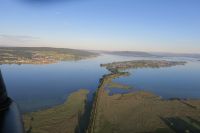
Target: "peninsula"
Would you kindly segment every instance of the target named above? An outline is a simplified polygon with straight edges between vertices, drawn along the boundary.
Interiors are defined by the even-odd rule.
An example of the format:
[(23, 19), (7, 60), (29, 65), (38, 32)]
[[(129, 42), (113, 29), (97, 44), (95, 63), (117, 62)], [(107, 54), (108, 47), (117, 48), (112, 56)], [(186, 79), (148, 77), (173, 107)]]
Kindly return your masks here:
[[(89, 112), (89, 117), (88, 115), (89, 123), (86, 129), (86, 133), (136, 133), (140, 132), (165, 133), (194, 132), (200, 131), (200, 100), (190, 99), (180, 99), (176, 98), (170, 99), (164, 99), (149, 92), (138, 90), (126, 93), (109, 95), (109, 89), (132, 89), (127, 85), (113, 82), (113, 79), (125, 76), (129, 76), (129, 72), (126, 72), (127, 69), (148, 68), (170, 67), (178, 65), (184, 65), (186, 62), (159, 60), (140, 60), (134, 61), (115, 62), (101, 65), (102, 67), (106, 67), (110, 72), (101, 78), (96, 92), (95, 92), (91, 110)], [(84, 90), (80, 90), (80, 91), (72, 93), (64, 104), (44, 110), (30, 113), (24, 115), (24, 122), (27, 133), (41, 133), (50, 132), (72, 133), (79, 132), (80, 122), (83, 115), (88, 110), (84, 108), (90, 103), (86, 102), (88, 91)]]
[(142, 91), (137, 91), (130, 93), (125, 94), (121, 94), (109, 95), (109, 84), (112, 84), (114, 78), (117, 78), (123, 76), (127, 76), (130, 74), (128, 72), (120, 71), (123, 70), (148, 67), (150, 68), (169, 67), (177, 65), (183, 65), (187, 62), (161, 61), (157, 61), (149, 60), (147, 61), (142, 60), (138, 61), (133, 61), (117, 62), (105, 64), (100, 65), (103, 67), (106, 67), (111, 73), (103, 76), (100, 82), (93, 105), (93, 109), (91, 114), (90, 123), (88, 130), (88, 133), (136, 133), (141, 132), (166, 133), (193, 132), (200, 131), (200, 101), (196, 100), (172, 99), (163, 99), (149, 92)]

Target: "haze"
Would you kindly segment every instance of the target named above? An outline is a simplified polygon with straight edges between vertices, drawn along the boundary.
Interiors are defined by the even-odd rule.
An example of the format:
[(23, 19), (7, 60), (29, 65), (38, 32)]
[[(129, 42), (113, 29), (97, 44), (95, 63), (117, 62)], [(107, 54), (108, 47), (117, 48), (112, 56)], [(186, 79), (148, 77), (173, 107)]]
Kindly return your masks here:
[(100, 50), (114, 50), (147, 51), (152, 51), (190, 53), (200, 53), (200, 13), (200, 1), (196, 0), (188, 1), (190, 0), (107, 0), (59, 0), (61, 1), (47, 0), (0, 0), (0, 14), (1, 18), (0, 25), (0, 46), (36, 46), (59, 47), (79, 49)]

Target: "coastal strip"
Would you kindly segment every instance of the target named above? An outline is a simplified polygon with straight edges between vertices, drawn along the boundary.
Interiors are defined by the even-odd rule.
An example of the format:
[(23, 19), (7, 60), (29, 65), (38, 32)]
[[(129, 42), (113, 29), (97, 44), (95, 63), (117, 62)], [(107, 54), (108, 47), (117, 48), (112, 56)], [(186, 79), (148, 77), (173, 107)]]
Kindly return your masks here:
[(99, 102), (99, 101), (101, 98), (101, 97), (103, 94), (105, 90), (106, 89), (104, 89), (106, 85), (110, 83), (113, 80), (111, 79), (117, 78), (123, 76), (128, 76), (128, 73), (126, 72), (117, 72), (119, 73), (114, 73), (108, 74), (103, 76), (100, 80), (99, 86), (95, 94), (95, 97), (93, 103), (92, 111), (91, 113), (89, 126), (87, 132), (88, 133), (94, 133), (95, 131), (96, 121), (97, 117), (96, 117), (98, 112)]
[(87, 90), (82, 89), (78, 91), (71, 94), (70, 95), (64, 104), (44, 110), (28, 113), (23, 116), (24, 123), (26, 131), (26, 133), (58, 133), (56, 132), (65, 133), (73, 133), (77, 131), (78, 131), (79, 125), (79, 120), (81, 116), (84, 112), (85, 110), (85, 106), (87, 98), (88, 90)]

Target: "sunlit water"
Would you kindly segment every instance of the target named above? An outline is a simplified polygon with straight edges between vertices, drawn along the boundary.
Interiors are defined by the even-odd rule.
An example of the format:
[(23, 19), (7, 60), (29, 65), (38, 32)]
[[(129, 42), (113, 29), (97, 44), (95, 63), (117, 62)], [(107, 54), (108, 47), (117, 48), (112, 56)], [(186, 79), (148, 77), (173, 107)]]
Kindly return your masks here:
[[(17, 102), (23, 112), (31, 111), (53, 106), (64, 102), (69, 94), (80, 89), (87, 89), (90, 91), (89, 98), (91, 100), (93, 94), (98, 86), (99, 80), (103, 75), (109, 72), (104, 68), (100, 67), (100, 63), (107, 63), (115, 61), (133, 60), (144, 59), (153, 59), (151, 58), (141, 58), (125, 57), (108, 55), (104, 55), (99, 57), (85, 60), (77, 61), (60, 62), (55, 64), (43, 65), (1, 65), (0, 67), (2, 71), (7, 88), (9, 96)], [(171, 97), (198, 98), (200, 97), (200, 62), (195, 61), (195, 59), (179, 58), (168, 58), (168, 60), (186, 60), (190, 62), (184, 66), (177, 66), (169, 68), (151, 69), (146, 69), (129, 70), (131, 73), (130, 77), (124, 77), (116, 79), (114, 81), (132, 86), (135, 88), (150, 91), (160, 96), (167, 98)], [(122, 91), (118, 91), (119, 94)]]

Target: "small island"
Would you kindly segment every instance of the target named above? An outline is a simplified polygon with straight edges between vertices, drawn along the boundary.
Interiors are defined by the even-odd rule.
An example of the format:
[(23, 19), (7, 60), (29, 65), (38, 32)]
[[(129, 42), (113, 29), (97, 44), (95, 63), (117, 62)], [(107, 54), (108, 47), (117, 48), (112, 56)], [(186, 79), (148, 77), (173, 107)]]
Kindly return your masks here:
[(81, 50), (70, 49), (64, 48), (57, 48), (39, 47), (0, 47), (0, 64), (49, 64), (56, 63), (59, 61), (63, 61), (78, 60), (90, 58), (98, 56), (98, 54), (92, 52)]
[(136, 60), (132, 61), (128, 61), (116, 62), (105, 64), (101, 64), (102, 67), (107, 67), (105, 68), (112, 72), (119, 72), (121, 70), (132, 69), (141, 68), (145, 68), (149, 67), (152, 68), (169, 67), (179, 65), (185, 65), (186, 63), (187, 62), (179, 61), (173, 61), (157, 60)]

